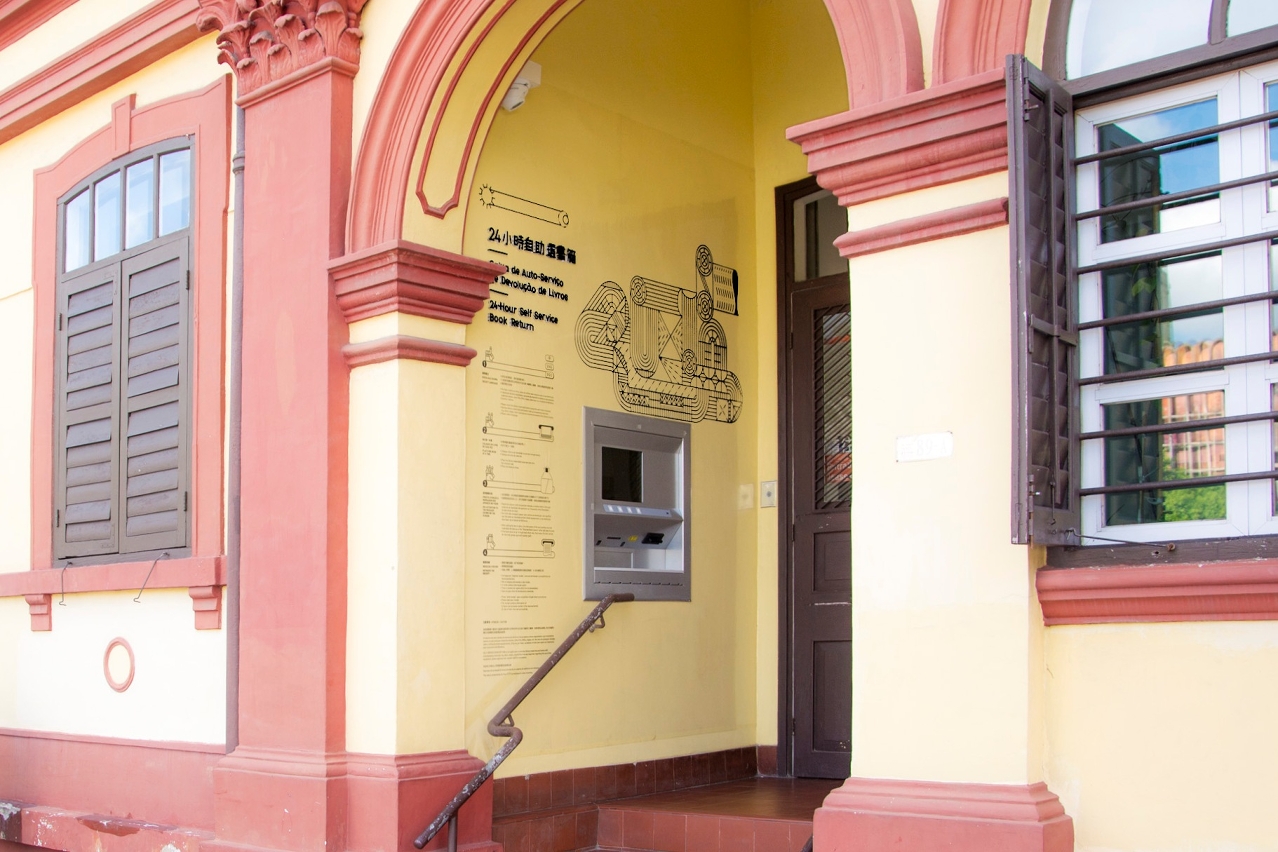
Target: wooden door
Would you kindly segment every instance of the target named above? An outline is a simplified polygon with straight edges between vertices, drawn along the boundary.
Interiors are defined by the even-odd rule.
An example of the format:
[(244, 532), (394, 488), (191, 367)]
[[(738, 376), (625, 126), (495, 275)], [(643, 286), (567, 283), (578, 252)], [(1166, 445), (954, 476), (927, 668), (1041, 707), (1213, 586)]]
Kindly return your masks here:
[(786, 261), (781, 283), (786, 289), (783, 314), (785, 347), (783, 389), (782, 530), (786, 582), (783, 592), (785, 629), (783, 670), (788, 680), (785, 692), (789, 770), (798, 777), (845, 778), (849, 773), (851, 728), (851, 386), (850, 293), (846, 264), (827, 246), (846, 230), (841, 207), (827, 194), (814, 190), (786, 199)]

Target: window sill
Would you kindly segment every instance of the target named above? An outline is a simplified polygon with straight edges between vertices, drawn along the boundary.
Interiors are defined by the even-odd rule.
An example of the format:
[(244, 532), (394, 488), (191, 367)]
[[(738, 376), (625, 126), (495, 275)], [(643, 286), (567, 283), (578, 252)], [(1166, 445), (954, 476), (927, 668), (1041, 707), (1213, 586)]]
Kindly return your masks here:
[(54, 596), (99, 592), (141, 590), (144, 584), (146, 589), (187, 589), (192, 600), (196, 629), (221, 629), (221, 591), (225, 583), (225, 558), (221, 556), (163, 559), (153, 564), (151, 560), (0, 573), (0, 597), (24, 596), (29, 606), (32, 631), (48, 631), (52, 629), (52, 609)]
[(1117, 623), (1259, 620), (1278, 620), (1278, 558), (1168, 565), (1135, 565), (1039, 569), (1035, 580), (1046, 625)]

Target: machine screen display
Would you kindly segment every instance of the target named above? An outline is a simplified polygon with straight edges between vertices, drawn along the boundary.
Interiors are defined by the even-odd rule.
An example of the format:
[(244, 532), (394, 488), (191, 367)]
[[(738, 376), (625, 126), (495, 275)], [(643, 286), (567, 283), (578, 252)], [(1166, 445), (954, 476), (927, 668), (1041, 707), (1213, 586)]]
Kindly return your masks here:
[(642, 451), (602, 446), (601, 496), (603, 500), (641, 503), (643, 499), (642, 490)]

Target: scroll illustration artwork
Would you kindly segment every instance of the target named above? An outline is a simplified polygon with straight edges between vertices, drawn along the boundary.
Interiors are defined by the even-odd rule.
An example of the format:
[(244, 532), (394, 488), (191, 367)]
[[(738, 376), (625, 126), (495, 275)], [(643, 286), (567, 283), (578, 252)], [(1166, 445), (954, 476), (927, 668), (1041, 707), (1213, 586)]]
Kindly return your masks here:
[(728, 341), (716, 314), (737, 315), (738, 279), (735, 269), (714, 263), (709, 247), (699, 246), (695, 263), (698, 286), (694, 291), (639, 276), (632, 278), (629, 297), (615, 281), (601, 284), (580, 314), (575, 328), (577, 353), (589, 367), (612, 372), (616, 396), (624, 410), (688, 422), (711, 420), (730, 424), (738, 419), (744, 403), (739, 378), (727, 368)]

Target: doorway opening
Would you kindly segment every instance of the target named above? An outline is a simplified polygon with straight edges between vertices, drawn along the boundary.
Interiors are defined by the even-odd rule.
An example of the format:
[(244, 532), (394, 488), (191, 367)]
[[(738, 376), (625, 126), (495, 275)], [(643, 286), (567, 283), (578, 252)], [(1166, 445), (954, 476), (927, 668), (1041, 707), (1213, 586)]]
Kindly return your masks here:
[(847, 263), (833, 243), (847, 231), (846, 210), (811, 178), (777, 188), (779, 435), (779, 618), (778, 771), (800, 777), (847, 778), (850, 767), (851, 713), (851, 392), (850, 289)]

